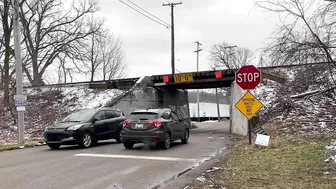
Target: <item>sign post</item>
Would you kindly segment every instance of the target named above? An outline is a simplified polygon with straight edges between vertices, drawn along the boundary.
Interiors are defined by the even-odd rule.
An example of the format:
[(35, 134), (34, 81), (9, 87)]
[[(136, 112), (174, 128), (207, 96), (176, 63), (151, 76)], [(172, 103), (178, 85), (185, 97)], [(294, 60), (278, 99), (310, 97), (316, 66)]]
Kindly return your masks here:
[(263, 104), (249, 91), (254, 89), (260, 84), (261, 80), (261, 71), (254, 66), (252, 65), (248, 65), (246, 66), (242, 66), (235, 74), (235, 80), (236, 84), (242, 88), (243, 90), (247, 90), (247, 93), (239, 100), (235, 106), (248, 120), (249, 145), (250, 144), (252, 144), (252, 136), (251, 134), (252, 128), (251, 120), (254, 116), (263, 106)]

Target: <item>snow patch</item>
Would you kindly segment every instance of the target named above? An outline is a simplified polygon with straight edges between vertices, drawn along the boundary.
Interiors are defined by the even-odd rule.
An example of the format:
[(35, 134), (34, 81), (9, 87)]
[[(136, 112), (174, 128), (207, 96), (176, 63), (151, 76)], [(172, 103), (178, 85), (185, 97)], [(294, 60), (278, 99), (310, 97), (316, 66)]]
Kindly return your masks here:
[(332, 141), (329, 145), (325, 146), (325, 149), (330, 150), (336, 150), (336, 141)]
[(215, 172), (223, 169), (220, 167), (214, 167), (206, 171), (206, 173)]
[(196, 178), (196, 180), (201, 182), (205, 182), (206, 180), (204, 176), (200, 176)]
[(336, 163), (336, 155), (332, 156), (331, 156), (323, 161), (326, 163)]

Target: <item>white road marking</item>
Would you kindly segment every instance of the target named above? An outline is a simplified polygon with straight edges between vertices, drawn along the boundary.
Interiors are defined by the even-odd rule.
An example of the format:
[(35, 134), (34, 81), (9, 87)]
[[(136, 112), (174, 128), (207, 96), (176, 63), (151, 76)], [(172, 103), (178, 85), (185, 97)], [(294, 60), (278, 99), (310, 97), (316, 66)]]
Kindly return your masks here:
[(122, 155), (104, 154), (97, 154), (79, 153), (81, 154), (76, 154), (73, 156), (91, 157), (96, 157), (113, 158), (131, 159), (154, 160), (169, 161), (188, 161), (192, 162), (194, 161), (198, 161), (197, 159), (183, 158), (168, 157), (150, 156), (140, 156), (126, 155)]

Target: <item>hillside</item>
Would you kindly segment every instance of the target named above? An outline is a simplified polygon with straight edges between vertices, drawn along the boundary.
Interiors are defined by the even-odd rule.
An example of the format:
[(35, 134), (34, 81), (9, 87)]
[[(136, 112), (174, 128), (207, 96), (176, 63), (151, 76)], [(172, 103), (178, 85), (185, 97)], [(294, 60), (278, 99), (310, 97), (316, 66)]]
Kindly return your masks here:
[[(319, 132), (330, 132), (335, 130), (333, 126), (336, 122), (336, 100), (335, 90), (323, 91), (327, 88), (326, 81), (332, 80), (330, 73), (326, 67), (303, 68), (278, 69), (268, 70), (268, 72), (287, 78), (288, 82), (282, 84), (266, 79), (252, 92), (257, 98), (263, 102), (264, 107), (260, 112), (260, 116), (262, 123), (273, 123), (280, 134), (289, 135), (296, 135), (309, 134)], [(123, 92), (120, 90), (95, 90), (84, 87), (72, 87), (54, 88), (44, 87), (40, 89), (27, 89), (24, 93), (28, 95), (27, 114), (25, 115), (26, 121), (26, 140), (40, 140), (45, 126), (53, 123), (72, 111), (82, 108), (91, 107), (99, 107)], [(16, 111), (14, 111), (14, 100), (12, 100), (12, 111), (4, 111), (0, 112), (0, 143), (9, 142), (15, 142), (17, 137), (17, 129), (15, 121)], [(215, 96), (210, 89), (207, 93), (201, 93), (201, 99), (208, 102), (214, 102)], [(195, 101), (196, 94), (193, 90), (189, 95), (191, 103)], [(0, 97), (0, 107), (3, 106), (1, 96)], [(221, 102), (225, 101), (224, 97)], [(311, 94), (307, 96), (304, 95)]]
[[(26, 131), (25, 135), (27, 140), (41, 140), (42, 134), (45, 127), (46, 126), (53, 123), (73, 111), (83, 108), (99, 107), (104, 105), (108, 101), (114, 97), (124, 92), (120, 90), (98, 90), (88, 89), (88, 87), (74, 87), (54, 88), (44, 87), (40, 89), (28, 89), (24, 90), (24, 94), (28, 95), (25, 118)], [(15, 142), (17, 138), (17, 128), (15, 123), (16, 111), (14, 111), (14, 99), (12, 99), (12, 111), (2, 112), (0, 114), (0, 143), (9, 142)], [(3, 106), (2, 96), (0, 99), (0, 107)]]
[[(336, 79), (336, 70), (333, 66), (332, 71), (329, 66), (311, 66), (307, 67), (301, 67), (286, 69), (276, 69), (270, 70), (270, 73), (281, 75), (289, 80), (283, 85), (278, 84), (266, 79), (264, 79), (262, 84), (255, 90), (255, 94), (261, 99), (265, 106), (260, 112), (262, 123), (273, 123), (280, 135), (294, 136), (301, 135), (308, 135), (313, 133), (330, 132), (334, 131), (334, 125), (336, 122), (336, 102), (335, 87), (332, 86), (333, 81), (332, 77)], [(331, 88), (331, 90), (325, 90)]]

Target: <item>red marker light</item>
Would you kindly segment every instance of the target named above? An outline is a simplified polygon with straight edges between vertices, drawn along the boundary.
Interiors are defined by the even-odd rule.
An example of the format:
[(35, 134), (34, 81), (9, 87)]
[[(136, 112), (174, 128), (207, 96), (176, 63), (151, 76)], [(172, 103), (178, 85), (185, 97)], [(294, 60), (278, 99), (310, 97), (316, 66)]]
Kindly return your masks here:
[(124, 127), (129, 124), (131, 124), (131, 121), (127, 120), (126, 119), (123, 123), (123, 127)]
[(222, 78), (222, 71), (219, 71), (215, 72), (215, 75), (217, 79)]
[(162, 125), (162, 122), (158, 120), (152, 120), (154, 121), (149, 121), (148, 124), (152, 125), (156, 125), (154, 126), (158, 127)]
[(168, 83), (169, 81), (169, 77), (167, 76), (163, 76), (163, 79), (165, 83)]

